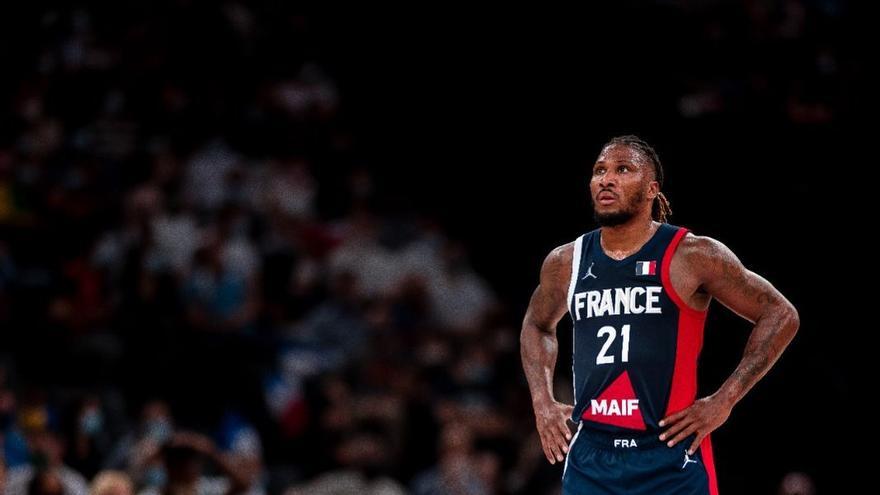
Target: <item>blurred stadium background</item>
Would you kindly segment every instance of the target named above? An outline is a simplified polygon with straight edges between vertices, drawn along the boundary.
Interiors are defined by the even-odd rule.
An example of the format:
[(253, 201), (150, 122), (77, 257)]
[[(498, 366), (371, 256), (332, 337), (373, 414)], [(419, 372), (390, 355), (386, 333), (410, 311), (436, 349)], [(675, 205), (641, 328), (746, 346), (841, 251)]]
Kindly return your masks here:
[[(161, 494), (171, 480), (186, 481), (197, 493), (558, 494), (562, 466), (548, 464), (542, 455), (519, 356), (518, 328), (545, 253), (593, 227), (586, 190), (589, 167), (607, 138), (635, 132), (654, 145), (665, 165), (674, 222), (722, 240), (791, 299), (801, 312), (802, 330), (782, 359), (714, 435), (720, 487), (724, 493), (845, 493), (854, 481), (849, 453), (860, 427), (852, 343), (845, 335), (848, 294), (838, 290), (835, 268), (848, 254), (832, 245), (838, 205), (847, 218), (859, 131), (868, 47), (859, 40), (870, 17), (854, 2), (842, 0), (625, 2), (577, 16), (421, 14), (396, 10), (383, 15), (310, 16), (285, 2), (63, 2), (6, 6), (0, 22), (0, 436), (0, 490), (8, 495)], [(711, 393), (737, 364), (750, 325), (715, 303), (710, 315), (701, 367), (701, 390)], [(570, 321), (559, 325), (558, 399), (570, 402)], [(839, 180), (842, 198), (827, 197)]]

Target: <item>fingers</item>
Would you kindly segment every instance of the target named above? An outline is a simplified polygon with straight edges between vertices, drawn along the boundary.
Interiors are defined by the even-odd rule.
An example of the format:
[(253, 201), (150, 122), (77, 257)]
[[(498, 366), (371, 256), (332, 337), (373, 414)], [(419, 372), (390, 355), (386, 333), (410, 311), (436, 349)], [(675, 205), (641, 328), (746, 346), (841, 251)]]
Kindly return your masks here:
[(542, 445), (544, 449), (546, 457), (551, 464), (555, 464), (556, 460), (561, 462), (564, 459), (558, 434), (548, 430), (549, 432), (541, 434)]
[(695, 431), (696, 431), (696, 423), (692, 423), (682, 430), (671, 440), (667, 442), (667, 446), (671, 447), (675, 445), (679, 442), (683, 440)]
[(688, 455), (692, 455), (699, 447), (702, 441), (705, 436), (705, 434), (698, 432), (696, 437), (687, 451)]
[(545, 455), (550, 463), (562, 462), (569, 450), (569, 442), (573, 436), (567, 423), (574, 408), (572, 405), (557, 403), (557, 409), (551, 413), (545, 410), (538, 414), (538, 430)]
[(660, 440), (667, 440), (674, 437), (678, 433), (690, 425), (693, 421), (689, 418), (682, 418), (667, 428), (659, 437)]
[[(563, 454), (563, 456), (568, 453), (568, 441), (567, 441), (565, 436), (559, 436), (558, 439), (559, 442), (558, 447), (559, 451)], [(561, 461), (564, 459), (558, 459)]]
[(567, 404), (562, 407), (565, 416), (562, 416), (559, 426), (565, 442), (563, 446), (563, 451), (568, 454), (568, 445), (572, 437), (571, 431), (568, 425), (569, 420), (573, 409), (573, 405), (567, 405)]
[(560, 432), (565, 440), (566, 446), (566, 453), (567, 451), (567, 444), (571, 437), (570, 429), (565, 421), (564, 421), (559, 425), (560, 427)]
[[(559, 440), (560, 442), (560, 448), (563, 453), (567, 454), (569, 450), (569, 442), (571, 438), (571, 432), (568, 426), (568, 417), (570, 416), (570, 412), (564, 416), (560, 416), (560, 420), (557, 424), (560, 434)], [(567, 407), (563, 409), (568, 409)], [(561, 461), (563, 460), (559, 459)]]
[(548, 439), (548, 444), (551, 456), (550, 463), (554, 465), (556, 461), (563, 462), (564, 457), (561, 451), (560, 444), (557, 435), (551, 434)]
[(545, 454), (552, 465), (556, 462), (562, 462), (568, 452), (568, 440), (570, 440), (570, 434), (567, 430), (567, 427), (562, 431), (549, 425), (541, 430), (541, 439)]
[(545, 456), (550, 463), (553, 464), (555, 463), (555, 457), (550, 448), (550, 443), (542, 433), (540, 436), (542, 446)]
[(686, 408), (661, 420), (658, 424), (661, 427), (666, 426), (666, 425), (676, 421), (685, 416), (690, 408)]
[(554, 445), (555, 449), (554, 451), (556, 455), (556, 461), (562, 462), (568, 450), (568, 444), (563, 435), (558, 433), (554, 432), (553, 439), (555, 443)]

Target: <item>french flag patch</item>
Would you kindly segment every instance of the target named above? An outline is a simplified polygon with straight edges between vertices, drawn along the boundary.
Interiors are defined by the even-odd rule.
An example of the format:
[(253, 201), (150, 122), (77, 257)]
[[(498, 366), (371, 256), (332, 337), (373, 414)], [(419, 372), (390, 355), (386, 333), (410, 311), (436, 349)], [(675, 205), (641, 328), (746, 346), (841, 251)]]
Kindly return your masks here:
[(636, 275), (656, 275), (656, 259), (651, 261), (636, 261)]

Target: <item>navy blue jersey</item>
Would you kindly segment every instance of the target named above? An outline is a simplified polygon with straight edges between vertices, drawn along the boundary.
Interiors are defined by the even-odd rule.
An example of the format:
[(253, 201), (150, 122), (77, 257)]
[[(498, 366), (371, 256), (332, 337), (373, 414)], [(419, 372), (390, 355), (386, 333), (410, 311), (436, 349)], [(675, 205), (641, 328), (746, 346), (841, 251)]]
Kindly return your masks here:
[(639, 251), (621, 260), (610, 258), (600, 246), (601, 229), (582, 234), (575, 242), (568, 298), (569, 309), (573, 322), (573, 380), (575, 401), (572, 418), (575, 423), (585, 421), (583, 426), (608, 432), (643, 433), (659, 431), (658, 422), (668, 414), (685, 408), (696, 399), (696, 374), (697, 358), (701, 348), (706, 311), (698, 311), (686, 305), (671, 286), (669, 272), (672, 255), (687, 229), (663, 223)]

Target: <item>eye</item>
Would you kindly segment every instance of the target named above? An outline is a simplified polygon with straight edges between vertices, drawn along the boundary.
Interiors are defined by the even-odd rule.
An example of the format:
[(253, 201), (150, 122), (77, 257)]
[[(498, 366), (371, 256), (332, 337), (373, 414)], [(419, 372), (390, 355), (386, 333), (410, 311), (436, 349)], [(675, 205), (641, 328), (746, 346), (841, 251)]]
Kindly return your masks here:
[(600, 175), (604, 173), (605, 172), (605, 168), (603, 167), (595, 167), (593, 171), (593, 175)]
[(621, 173), (628, 172), (628, 167), (624, 165), (620, 165), (618, 168), (618, 173)]

